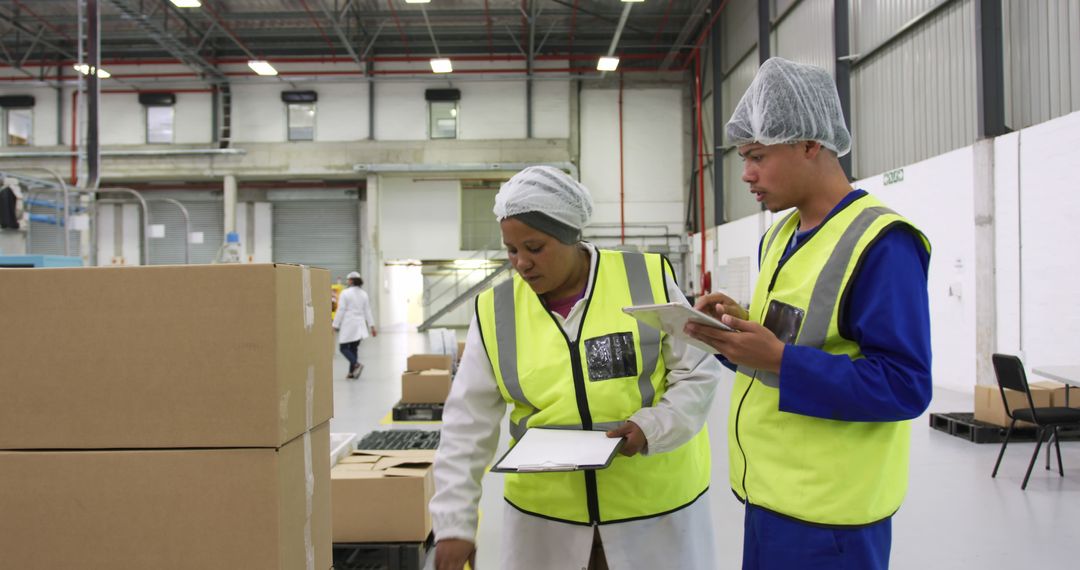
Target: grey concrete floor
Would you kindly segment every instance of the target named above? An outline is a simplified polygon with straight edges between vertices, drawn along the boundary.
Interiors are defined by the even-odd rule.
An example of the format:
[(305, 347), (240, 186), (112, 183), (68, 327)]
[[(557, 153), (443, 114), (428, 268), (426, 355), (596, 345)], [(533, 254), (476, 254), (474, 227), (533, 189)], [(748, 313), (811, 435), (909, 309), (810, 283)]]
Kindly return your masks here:
[[(934, 569), (977, 568), (981, 570), (1002, 570), (1027, 567), (1080, 568), (1080, 440), (1061, 444), (1065, 476), (1045, 469), (1045, 455), (1041, 454), (1026, 491), (1021, 491), (1020, 486), (1034, 443), (1010, 443), (996, 479), (989, 478), (1000, 446), (996, 444), (974, 444), (929, 428), (927, 414), (913, 422), (909, 495), (894, 520), (893, 569)], [(331, 431), (364, 434), (377, 429), (437, 429), (437, 425), (380, 424), (400, 396), (400, 378), (408, 354), (427, 351), (426, 335), (413, 332), (387, 332), (361, 343), (360, 356), (365, 367), (359, 380), (345, 380), (346, 362), (339, 354), (335, 356), (334, 371), (335, 418), (331, 421)], [(731, 376), (724, 378), (708, 421), (713, 448), (713, 485), (710, 493), (721, 569), (740, 568), (742, 535), (742, 507), (731, 494), (727, 483), (727, 440), (725, 432)], [(477, 566), (482, 570), (497, 569), (502, 507), (500, 475), (490, 473), (484, 480)], [(929, 412), (956, 412), (972, 410), (972, 395), (937, 389)], [(507, 438), (504, 432), (501, 445), (504, 450)]]

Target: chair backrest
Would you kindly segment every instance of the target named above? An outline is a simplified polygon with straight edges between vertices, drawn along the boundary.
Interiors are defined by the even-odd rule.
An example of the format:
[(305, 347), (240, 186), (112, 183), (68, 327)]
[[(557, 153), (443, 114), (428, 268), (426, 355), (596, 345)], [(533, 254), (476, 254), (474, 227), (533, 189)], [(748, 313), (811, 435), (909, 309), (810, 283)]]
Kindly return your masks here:
[(1022, 362), (1018, 356), (994, 353), (991, 357), (1006, 413), (1012, 420), (1013, 416), (1004, 390), (1009, 389), (1025, 393), (1028, 402), (1028, 406), (1032, 411), (1033, 419), (1037, 422), (1036, 411)]

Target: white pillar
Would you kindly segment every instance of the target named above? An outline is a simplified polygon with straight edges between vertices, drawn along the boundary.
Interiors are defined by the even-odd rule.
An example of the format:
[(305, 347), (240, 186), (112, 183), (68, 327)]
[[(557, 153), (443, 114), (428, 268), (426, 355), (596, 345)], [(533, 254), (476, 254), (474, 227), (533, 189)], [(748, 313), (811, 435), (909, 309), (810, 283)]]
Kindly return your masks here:
[(235, 176), (227, 174), (224, 178), (224, 232), (226, 237), (228, 233), (236, 231), (236, 215), (237, 193), (237, 182)]

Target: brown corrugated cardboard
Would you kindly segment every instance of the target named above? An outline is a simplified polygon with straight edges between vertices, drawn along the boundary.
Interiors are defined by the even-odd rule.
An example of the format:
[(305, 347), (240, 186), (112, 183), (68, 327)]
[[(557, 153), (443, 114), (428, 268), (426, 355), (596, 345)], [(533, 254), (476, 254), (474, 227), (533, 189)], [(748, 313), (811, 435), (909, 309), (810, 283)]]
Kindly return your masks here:
[(452, 366), (452, 359), (450, 355), (440, 354), (416, 354), (408, 356), (407, 360), (406, 371), (418, 371), (434, 369), (443, 370), (451, 370)]
[[(975, 398), (974, 417), (978, 420), (997, 425), (1007, 427), (1011, 421), (1007, 415), (1001, 399), (1000, 391), (997, 386), (991, 386), (977, 385), (975, 389)], [(1052, 405), (1052, 390), (1031, 383), (1032, 400), (1036, 407), (1048, 407)], [(1011, 409), (1029, 408), (1026, 395), (1022, 392), (1006, 390), (1006, 396)], [(1034, 427), (1031, 423), (1018, 421), (1016, 427)]]
[(432, 528), (428, 504), (435, 490), (431, 468), (435, 454), (434, 450), (361, 451), (343, 459), (331, 471), (333, 501), (333, 543), (362, 542), (418, 542), (425, 541)]
[(457, 355), (458, 361), (460, 361), (462, 357), (465, 347), (466, 342), (458, 342), (457, 349)]
[[(328, 570), (331, 566), (329, 430), (327, 423), (277, 449), (127, 450), (123, 451), (0, 451), (0, 514), (0, 569), (37, 570), (74, 567), (90, 569), (231, 570), (242, 568), (269, 570)], [(310, 496), (307, 490), (308, 473), (314, 482)]]
[(402, 376), (402, 403), (444, 403), (449, 393), (451, 384), (451, 378), (449, 370), (424, 370), (419, 372), (405, 372)]
[(1069, 387), (1068, 400), (1068, 406), (1066, 402), (1066, 385), (1055, 381), (1041, 381), (1028, 384), (1032, 387), (1049, 390), (1051, 394), (1052, 407), (1063, 407), (1080, 408), (1080, 388), (1074, 387)]
[(333, 348), (330, 326), (327, 271), (291, 265), (225, 265), (130, 267), (126, 268), (0, 269), (0, 312), (6, 322), (19, 324), (0, 331), (0, 395), (0, 449), (76, 449), (208, 447), (277, 447), (332, 417), (331, 361)]

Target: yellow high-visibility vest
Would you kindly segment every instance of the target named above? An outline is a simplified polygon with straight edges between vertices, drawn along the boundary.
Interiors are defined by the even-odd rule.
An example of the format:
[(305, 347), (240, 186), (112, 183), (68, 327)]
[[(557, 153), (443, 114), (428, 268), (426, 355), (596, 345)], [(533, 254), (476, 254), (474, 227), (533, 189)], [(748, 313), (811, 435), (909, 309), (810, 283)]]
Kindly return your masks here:
[[(586, 299), (578, 339), (569, 339), (534, 291), (518, 276), (478, 295), (476, 313), (487, 353), (503, 398), (513, 406), (510, 416), (510, 434), (515, 443), (528, 428), (613, 429), (641, 408), (655, 405), (665, 393), (667, 372), (661, 350), (663, 335), (622, 312), (623, 306), (666, 302), (665, 261), (660, 255), (598, 250), (598, 261), (590, 296)], [(506, 474), (504, 491), (507, 502), (524, 512), (569, 523), (602, 524), (651, 517), (674, 511), (693, 503), (709, 486), (711, 457), (706, 428), (676, 450), (651, 455), (617, 456), (608, 468), (594, 471), (517, 474)]]
[[(911, 422), (859, 422), (832, 420), (779, 411), (779, 377), (774, 373), (740, 367), (733, 388), (729, 418), (730, 484), (737, 495), (749, 503), (806, 522), (839, 526), (865, 526), (889, 517), (900, 507), (907, 488)], [(818, 348), (832, 354), (844, 354), (855, 360), (863, 357), (857, 344), (840, 333), (839, 315), (852, 278), (868, 248), (889, 229), (902, 224), (918, 234), (929, 252), (930, 242), (910, 222), (889, 209), (873, 196), (863, 195), (826, 220), (813, 235), (784, 261), (782, 257), (799, 225), (797, 212), (790, 214), (764, 234), (761, 256), (761, 268), (750, 309), (750, 319), (762, 324), (770, 303), (777, 301), (803, 310), (804, 316), (794, 344)]]

